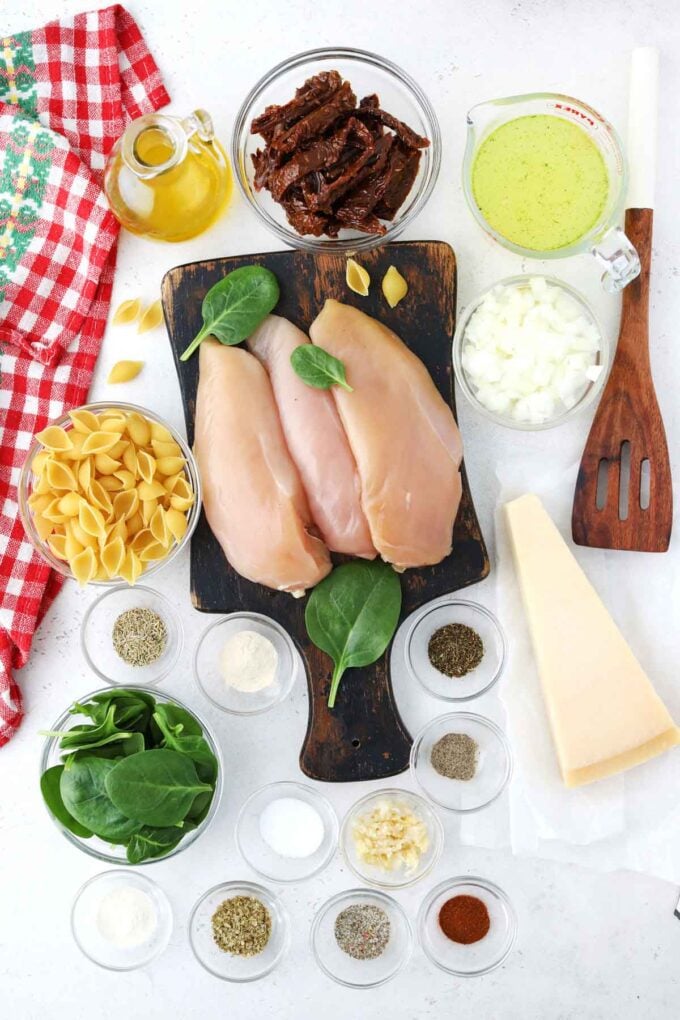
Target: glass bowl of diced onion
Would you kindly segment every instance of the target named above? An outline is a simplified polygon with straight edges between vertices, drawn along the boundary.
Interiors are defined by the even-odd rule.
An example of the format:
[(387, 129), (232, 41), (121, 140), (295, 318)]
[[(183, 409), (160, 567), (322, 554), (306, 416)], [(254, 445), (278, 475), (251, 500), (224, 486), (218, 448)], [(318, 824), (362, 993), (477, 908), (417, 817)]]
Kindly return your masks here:
[[(610, 356), (608, 339), (588, 303), (578, 291), (562, 281), (550, 276), (531, 274), (503, 279), (482, 293), (466, 307), (459, 317), (453, 341), (453, 362), (456, 379), (466, 398), (480, 414), (500, 425), (526, 431), (548, 429), (564, 423), (590, 406), (600, 393), (607, 378)], [(524, 338), (518, 343), (517, 324), (525, 331)]]
[[(117, 515), (101, 504), (107, 497), (98, 489), (100, 504), (91, 499), (92, 487), (82, 484), (79, 467), (85, 459), (93, 460), (98, 454), (83, 459), (77, 449), (48, 450), (38, 437), (48, 430), (42, 430), (31, 443), (18, 483), (19, 512), (27, 535), (36, 550), (53, 569), (80, 582), (103, 586), (119, 585), (123, 581), (134, 584), (136, 571), (142, 566), (138, 577), (146, 579), (170, 563), (188, 543), (198, 521), (201, 504), (200, 477), (194, 457), (185, 440), (167, 421), (148, 409), (132, 404), (108, 401), (83, 405), (53, 421), (47, 428), (62, 430), (70, 440), (78, 433), (87, 435), (87, 426), (93, 423), (92, 414), (114, 426), (121, 419), (148, 423), (148, 440), (143, 426), (135, 441), (125, 430), (120, 435), (134, 447), (137, 467), (133, 473), (127, 469), (134, 463), (121, 461), (118, 470), (123, 477), (121, 487), (105, 478), (116, 478), (115, 469), (103, 476), (95, 467), (94, 479), (99, 479), (113, 506), (116, 496), (137, 490), (137, 505), (149, 503), (125, 518), (135, 498), (130, 496), (130, 506)], [(102, 552), (111, 537), (90, 535), (91, 544), (82, 548), (92, 548), (97, 564), (97, 573), (95, 577), (78, 576), (79, 563), (74, 571), (63, 542), (46, 532), (49, 526), (38, 508), (41, 475), (45, 470), (46, 453), (69, 470), (65, 472), (58, 467), (50, 472), (60, 487), (49, 485), (44, 494), (67, 502), (50, 517), (51, 523), (65, 525), (70, 516), (81, 526), (79, 512), (72, 513), (84, 503), (100, 510), (107, 531), (123, 520), (126, 529), (119, 528), (114, 536), (122, 539), (125, 556), (140, 531), (150, 531), (151, 517), (159, 507), (165, 511), (157, 517), (154, 539), (153, 558), (141, 560), (141, 547), (133, 573), (128, 576), (115, 568), (120, 546), (107, 553), (108, 573), (102, 562)], [(148, 500), (138, 487), (146, 481), (140, 471), (148, 476)], [(103, 471), (109, 471), (115, 458), (100, 461)], [(142, 514), (141, 527), (134, 533), (131, 528), (140, 523), (135, 517)], [(172, 487), (179, 484), (177, 499), (172, 500)], [(70, 475), (75, 477), (76, 488), (68, 487)], [(102, 523), (95, 514), (93, 532)], [(160, 470), (161, 462), (168, 467), (168, 475)], [(49, 433), (62, 442), (61, 433)], [(168, 482), (167, 497), (161, 490)], [(64, 517), (64, 521), (52, 521), (55, 516)], [(179, 510), (168, 518), (168, 510)], [(107, 450), (102, 457), (111, 457)]]

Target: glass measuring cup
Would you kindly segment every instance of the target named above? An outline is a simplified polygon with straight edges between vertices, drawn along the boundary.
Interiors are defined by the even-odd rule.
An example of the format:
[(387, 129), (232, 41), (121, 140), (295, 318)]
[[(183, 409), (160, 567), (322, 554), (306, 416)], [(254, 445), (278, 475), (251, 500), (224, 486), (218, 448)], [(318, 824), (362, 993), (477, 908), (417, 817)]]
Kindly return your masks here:
[[(621, 143), (613, 126), (589, 106), (568, 96), (550, 93), (535, 93), (504, 98), (477, 104), (467, 114), (467, 141), (463, 165), (463, 184), (465, 196), (473, 216), (486, 232), (507, 249), (526, 257), (545, 259), (554, 259), (587, 252), (594, 256), (603, 269), (602, 282), (605, 289), (611, 292), (618, 292), (639, 275), (640, 263), (634, 247), (618, 224), (626, 198), (627, 170)], [(508, 239), (490, 225), (477, 204), (473, 189), (473, 167), (479, 147), (493, 131), (502, 125), (517, 118), (537, 115), (556, 116), (576, 124), (584, 130), (602, 155), (608, 176), (608, 191), (605, 203), (596, 222), (577, 240), (565, 246), (545, 251), (524, 247)]]
[(184, 119), (161, 114), (149, 114), (134, 120), (114, 146), (105, 167), (104, 188), (113, 213), (125, 228), (138, 235), (171, 242), (182, 241), (200, 234), (213, 224), (222, 211), (231, 192), (231, 172), (227, 158), (214, 133), (212, 120), (206, 110), (197, 110)]

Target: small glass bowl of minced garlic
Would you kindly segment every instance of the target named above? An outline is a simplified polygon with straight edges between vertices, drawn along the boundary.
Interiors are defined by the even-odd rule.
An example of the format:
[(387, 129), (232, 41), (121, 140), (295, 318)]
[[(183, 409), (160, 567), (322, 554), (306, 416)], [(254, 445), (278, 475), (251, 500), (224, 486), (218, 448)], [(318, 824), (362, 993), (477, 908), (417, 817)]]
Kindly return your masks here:
[(93, 602), (84, 616), (81, 629), (81, 644), (86, 661), (94, 673), (107, 683), (126, 686), (135, 685), (151, 686), (159, 683), (168, 676), (176, 665), (182, 650), (184, 637), (181, 619), (169, 600), (158, 591), (142, 585), (120, 585), (107, 591)]

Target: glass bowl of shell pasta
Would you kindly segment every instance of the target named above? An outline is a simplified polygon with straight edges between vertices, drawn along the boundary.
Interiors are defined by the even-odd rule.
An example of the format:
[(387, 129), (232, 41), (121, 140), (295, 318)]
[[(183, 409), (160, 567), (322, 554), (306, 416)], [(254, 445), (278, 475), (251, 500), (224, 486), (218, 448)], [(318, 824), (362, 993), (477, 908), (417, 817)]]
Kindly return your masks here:
[(63, 415), (35, 435), (20, 475), (18, 487), (19, 509), (24, 528), (34, 547), (52, 568), (84, 585), (134, 584), (140, 577), (148, 578), (172, 561), (187, 544), (197, 524), (201, 502), (200, 478), (193, 454), (180, 434), (156, 413), (133, 404), (104, 402), (84, 405)]

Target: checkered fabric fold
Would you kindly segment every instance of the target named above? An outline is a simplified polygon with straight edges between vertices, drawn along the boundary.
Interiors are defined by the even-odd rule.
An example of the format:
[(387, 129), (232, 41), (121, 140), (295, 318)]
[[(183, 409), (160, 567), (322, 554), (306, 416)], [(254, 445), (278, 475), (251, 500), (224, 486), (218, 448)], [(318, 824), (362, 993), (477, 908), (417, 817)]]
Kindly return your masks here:
[(109, 311), (118, 227), (102, 195), (101, 180), (106, 157), (128, 120), (160, 108), (169, 101), (157, 67), (133, 18), (118, 4), (101, 11), (82, 14), (0, 40), (0, 746), (10, 739), (22, 719), (21, 695), (11, 671), (26, 664), (35, 629), (61, 585), (61, 579), (42, 561), (26, 538), (18, 514), (17, 483), (32, 436), (54, 418), (86, 400)]

